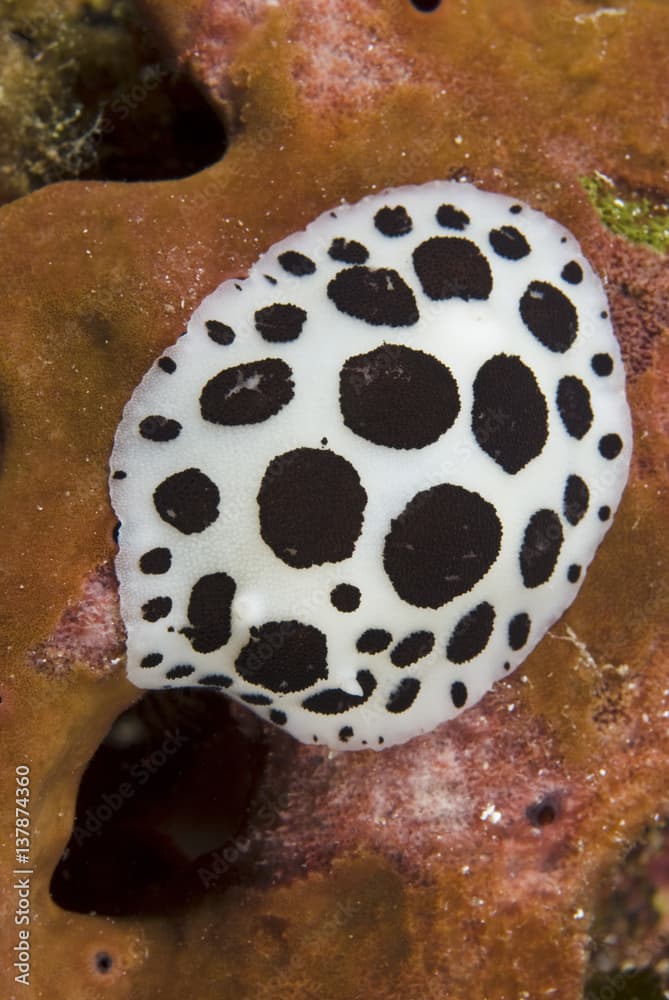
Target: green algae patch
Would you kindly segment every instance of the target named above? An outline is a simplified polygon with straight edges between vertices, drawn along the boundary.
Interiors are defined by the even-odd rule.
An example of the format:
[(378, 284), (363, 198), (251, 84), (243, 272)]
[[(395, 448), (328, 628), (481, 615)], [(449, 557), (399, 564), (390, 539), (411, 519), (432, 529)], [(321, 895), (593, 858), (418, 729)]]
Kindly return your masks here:
[(583, 177), (581, 182), (602, 221), (613, 233), (624, 237), (632, 242), (644, 244), (661, 253), (667, 253), (669, 249), (669, 200), (632, 190), (603, 174), (595, 173), (595, 175)]

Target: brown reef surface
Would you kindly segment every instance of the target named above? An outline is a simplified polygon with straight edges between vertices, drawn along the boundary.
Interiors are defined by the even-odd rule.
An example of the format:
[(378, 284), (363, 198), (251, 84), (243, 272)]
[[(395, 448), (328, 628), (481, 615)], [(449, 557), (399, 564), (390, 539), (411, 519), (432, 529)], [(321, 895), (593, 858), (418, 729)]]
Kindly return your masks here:
[[(665, 256), (605, 229), (580, 180), (596, 173), (666, 198), (669, 186), (669, 6), (661, 0), (622, 3), (444, 0), (433, 13), (420, 13), (408, 0), (261, 2), (143, 0), (147, 18), (225, 116), (232, 140), (221, 162), (182, 181), (138, 184), (70, 182), (47, 187), (0, 210), (0, 402), (1, 622), (0, 974), (8, 980), (3, 996), (29, 995), (14, 979), (12, 947), (18, 942), (14, 803), (17, 765), (30, 766), (31, 993), (46, 1000), (175, 998), (369, 1000), (509, 1000), (582, 997), (600, 888), (646, 827), (669, 813), (669, 529), (667, 439), (669, 428), (669, 269)], [(621, 509), (575, 604), (519, 670), (461, 718), (408, 745), (381, 753), (335, 754), (298, 745), (277, 731), (252, 733), (264, 756), (244, 829), (252, 849), (233, 839), (194, 857), (179, 875), (186, 889), (172, 910), (106, 916), (66, 910), (51, 900), (49, 883), (72, 831), (79, 781), (112, 723), (140, 695), (123, 677), (123, 640), (112, 571), (114, 518), (107, 496), (107, 460), (123, 404), (153, 358), (179, 334), (196, 304), (226, 277), (243, 274), (259, 253), (330, 206), (387, 186), (455, 175), (524, 199), (570, 227), (608, 286), (612, 315), (626, 361), (635, 430), (634, 470)], [(207, 760), (190, 761), (191, 773), (207, 770), (202, 799), (220, 794), (221, 765), (209, 745)], [(226, 724), (253, 729), (243, 713), (225, 711)], [(270, 803), (272, 823), (253, 820)]]

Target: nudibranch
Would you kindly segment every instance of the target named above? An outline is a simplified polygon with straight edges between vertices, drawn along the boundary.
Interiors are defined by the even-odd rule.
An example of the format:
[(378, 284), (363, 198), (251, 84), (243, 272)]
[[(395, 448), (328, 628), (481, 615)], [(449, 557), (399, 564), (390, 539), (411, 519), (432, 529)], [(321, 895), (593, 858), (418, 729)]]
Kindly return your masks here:
[(111, 458), (110, 499), (121, 523), (116, 567), (127, 640), (128, 677), (140, 688), (188, 686), (220, 690), (302, 741), (339, 749), (382, 748), (409, 740), (467, 709), (520, 664), (574, 599), (622, 496), (633, 440), (620, 351), (612, 329), (604, 289), (568, 230), (523, 203), (452, 180), (391, 189), (336, 208), (263, 253), (244, 280), (226, 280), (200, 304), (182, 337), (157, 359), (125, 407)]

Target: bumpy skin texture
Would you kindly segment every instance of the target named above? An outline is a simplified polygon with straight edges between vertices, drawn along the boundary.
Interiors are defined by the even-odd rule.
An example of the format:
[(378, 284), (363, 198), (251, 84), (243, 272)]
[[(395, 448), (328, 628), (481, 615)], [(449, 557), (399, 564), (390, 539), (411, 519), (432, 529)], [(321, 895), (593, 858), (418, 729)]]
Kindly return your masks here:
[[(3, 596), (2, 727), (2, 842), (13, 843), (13, 763), (30, 759), (34, 787), (32, 994), (45, 1000), (75, 1000), (107, 994), (137, 1000), (194, 992), (211, 998), (468, 998), (475, 980), (481, 996), (582, 996), (593, 904), (609, 868), (655, 815), (667, 810), (668, 489), (666, 466), (669, 278), (665, 257), (606, 232), (581, 189), (579, 177), (597, 170), (627, 179), (633, 188), (667, 189), (668, 5), (644, 0), (614, 16), (577, 1), (446, 4), (430, 18), (399, 2), (364, 4), (327, 5), (342, 16), (333, 24), (297, 2), (263, 10), (233, 36), (218, 28), (241, 10), (239, 3), (155, 0), (149, 6), (182, 57), (226, 43), (230, 61), (208, 68), (232, 96), (239, 132), (222, 164), (176, 185), (59, 185), (2, 209), (0, 259), (4, 305), (0, 364), (3, 447), (0, 507), (12, 530), (2, 534)], [(628, 375), (636, 451), (625, 501), (576, 602), (525, 666), (468, 712), (428, 735), (384, 754), (329, 754), (273, 731), (261, 802), (283, 802), (275, 830), (257, 827), (257, 853), (234, 889), (207, 857), (208, 890), (177, 914), (118, 920), (62, 912), (49, 899), (50, 876), (70, 835), (78, 781), (114, 717), (138, 696), (123, 673), (121, 628), (109, 575), (94, 569), (114, 556), (106, 466), (124, 403), (155, 357), (176, 340), (196, 305), (226, 277), (244, 275), (261, 252), (343, 198), (351, 203), (374, 189), (458, 175), (524, 200), (569, 227), (606, 285)], [(321, 93), (323, 54), (340, 57), (345, 34), (347, 73), (328, 77), (334, 89), (316, 108), (301, 83)], [(391, 53), (382, 83), (370, 94), (369, 46), (380, 40)], [(0, 922), (3, 964), (15, 941), (12, 890), (2, 896), (9, 918)], [(85, 639), (102, 611), (107, 618), (97, 649)], [(101, 947), (114, 959), (111, 970), (101, 973), (93, 958)], [(12, 855), (1, 859), (3, 888), (11, 885)]]
[(111, 459), (110, 497), (121, 523), (117, 561), (129, 676), (140, 687), (201, 686), (219, 688), (301, 740), (340, 749), (385, 748), (421, 734), (470, 706), (526, 657), (575, 597), (596, 547), (608, 529), (627, 477), (632, 443), (622, 364), (603, 289), (565, 229), (519, 202), (451, 181), (397, 188), (332, 211), (263, 254), (244, 281), (227, 281), (200, 305), (183, 337), (152, 366), (126, 406)]

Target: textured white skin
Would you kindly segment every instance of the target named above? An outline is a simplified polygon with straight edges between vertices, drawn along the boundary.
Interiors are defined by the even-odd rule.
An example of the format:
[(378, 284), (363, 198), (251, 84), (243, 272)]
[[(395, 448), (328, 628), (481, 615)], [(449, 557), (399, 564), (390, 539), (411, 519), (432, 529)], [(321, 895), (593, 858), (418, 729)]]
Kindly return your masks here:
[[(509, 214), (514, 201), (456, 182), (439, 182), (390, 190), (323, 214), (308, 227), (271, 248), (256, 263), (245, 280), (223, 282), (195, 311), (185, 336), (166, 352), (179, 366), (172, 375), (153, 365), (127, 404), (116, 436), (110, 469), (126, 471), (127, 479), (110, 481), (111, 500), (122, 525), (116, 564), (127, 643), (128, 676), (139, 687), (194, 686), (200, 677), (221, 671), (235, 680), (227, 695), (269, 693), (274, 705), (252, 709), (267, 719), (271, 707), (287, 713), (285, 729), (301, 740), (341, 749), (382, 748), (405, 741), (458, 714), (449, 693), (454, 680), (466, 683), (469, 708), (501, 677), (518, 666), (574, 599), (597, 548), (610, 525), (596, 516), (601, 504), (616, 510), (628, 475), (632, 438), (619, 348), (608, 319), (605, 293), (572, 235), (556, 223), (524, 205), (520, 214)], [(411, 606), (398, 597), (383, 567), (383, 546), (391, 522), (418, 491), (446, 482), (462, 486), (493, 503), (504, 528), (500, 555), (475, 588), (436, 610)], [(324, 436), (330, 450), (352, 462), (368, 495), (361, 535), (351, 559), (304, 569), (293, 568), (280, 561), (260, 536), (256, 493), (270, 459), (296, 447), (320, 448)], [(345, 427), (338, 409), (339, 371), (346, 358), (384, 344), (404, 344), (434, 355), (449, 367), (458, 384), (461, 407), (454, 425), (434, 443), (419, 449), (399, 450), (370, 443)], [(518, 356), (532, 369), (549, 407), (549, 437), (543, 452), (515, 475), (509, 475), (479, 448), (471, 432), (472, 385), (480, 365), (499, 352)], [(301, 693), (273, 694), (242, 680), (233, 665), (254, 624), (292, 619), (316, 626), (328, 636), (328, 678)], [(421, 319), (411, 327), (372, 326), (339, 312), (326, 294), (327, 283), (345, 266), (327, 256), (334, 237), (358, 240), (370, 250), (367, 266), (396, 268), (415, 293)], [(265, 423), (226, 428), (203, 421), (198, 408), (201, 389), (220, 369), (275, 356), (292, 367), (295, 398)], [(424, 295), (410, 254), (422, 240), (436, 235), (462, 236), (477, 243), (493, 271), (493, 289), (488, 301), (451, 299), (435, 303)], [(215, 482), (221, 492), (220, 518), (200, 534), (184, 535), (160, 519), (153, 505), (152, 493), (165, 477), (194, 465)], [(211, 654), (196, 653), (179, 630), (188, 625), (187, 608), (191, 588), (202, 575), (223, 570), (238, 586), (232, 608), (232, 635), (226, 646)], [(554, 353), (541, 344), (524, 325), (517, 306), (530, 281), (549, 281), (572, 300), (580, 316), (578, 338), (565, 354)], [(529, 516), (544, 507), (560, 514), (565, 539), (551, 580), (532, 590), (523, 586), (518, 555)], [(485, 650), (462, 666), (448, 662), (444, 651), (456, 622), (484, 600), (496, 608), (495, 630)], [(589, 387), (594, 418), (592, 428), (580, 442), (566, 433), (555, 403), (557, 384), (563, 375), (576, 375)], [(275, 302), (295, 303), (309, 314), (300, 337), (289, 343), (267, 343), (254, 328), (254, 311)], [(301, 708), (303, 698), (330, 687), (360, 694), (356, 671), (370, 668), (378, 683), (369, 701), (340, 715), (320, 715)], [(420, 628), (433, 632), (437, 640), (431, 654), (406, 668), (395, 667), (388, 658), (394, 643)], [(533, 251), (519, 262), (492, 253), (488, 232), (505, 224), (521, 229)], [(590, 488), (589, 511), (576, 527), (568, 525), (561, 510), (567, 476), (579, 475)], [(402, 204), (413, 220), (412, 233), (390, 239), (376, 230), (372, 219), (380, 207)], [(159, 444), (144, 440), (136, 430), (141, 419), (155, 413), (178, 420), (183, 428), (177, 440)], [(413, 705), (400, 715), (386, 712), (387, 697), (404, 677), (418, 677), (422, 687)], [(172, 566), (165, 576), (145, 576), (137, 569), (140, 554), (159, 545), (172, 549)], [(355, 648), (356, 638), (371, 627), (391, 631), (394, 641), (383, 654), (359, 654)], [(330, 604), (330, 590), (341, 582), (355, 584), (363, 594), (358, 611), (342, 614)], [(284, 272), (276, 258), (289, 248), (308, 255), (317, 265), (315, 274), (296, 278)], [(520, 612), (528, 613), (533, 624), (527, 644), (517, 653), (508, 648), (507, 624)], [(465, 210), (472, 220), (464, 233), (440, 227), (434, 213), (443, 202)], [(170, 616), (153, 623), (142, 620), (141, 605), (163, 593), (174, 601)], [(204, 323), (214, 318), (231, 326), (237, 334), (233, 344), (221, 347), (208, 337)], [(624, 443), (622, 454), (612, 462), (598, 454), (599, 437), (616, 432)], [(604, 379), (592, 373), (590, 358), (601, 351), (612, 355), (614, 372)], [(573, 259), (583, 267), (584, 280), (574, 287), (559, 278), (563, 266)], [(186, 662), (197, 670), (186, 679), (166, 681), (165, 671)], [(149, 652), (162, 652), (165, 661), (155, 669), (140, 668), (139, 661)], [(566, 581), (567, 567), (574, 562), (584, 567), (577, 585)], [(352, 726), (355, 735), (344, 744), (337, 734), (343, 726)]]

